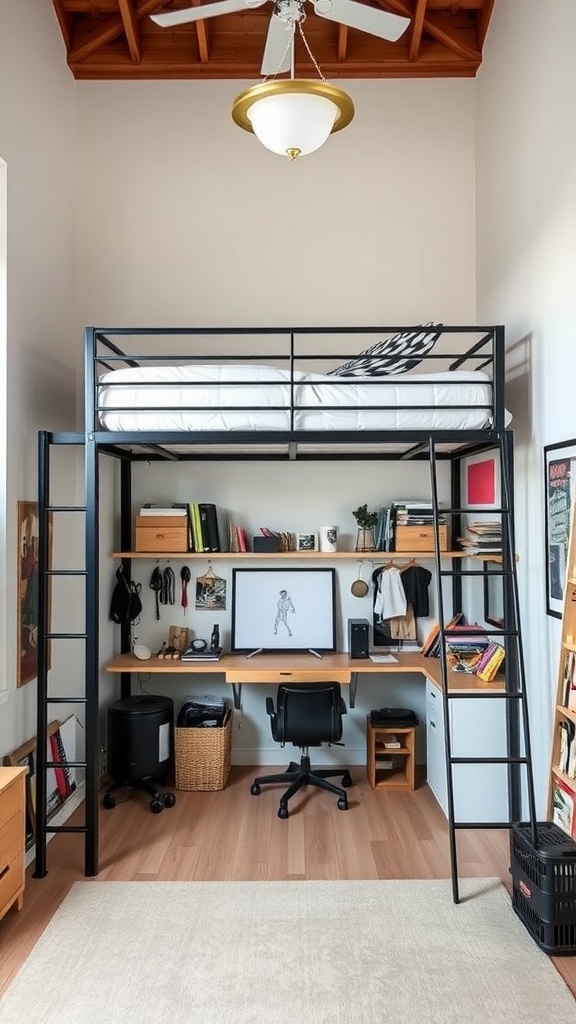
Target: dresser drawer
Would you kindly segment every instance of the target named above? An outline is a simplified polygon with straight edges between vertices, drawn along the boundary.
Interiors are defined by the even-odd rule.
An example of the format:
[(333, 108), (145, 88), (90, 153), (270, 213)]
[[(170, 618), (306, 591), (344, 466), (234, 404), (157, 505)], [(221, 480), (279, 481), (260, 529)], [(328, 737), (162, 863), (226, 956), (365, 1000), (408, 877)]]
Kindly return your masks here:
[(0, 829), (2, 829), (5, 823), (16, 814), (17, 811), (21, 810), (22, 802), (22, 792), (20, 780), (15, 780), (0, 793)]
[(8, 863), (0, 865), (0, 918), (7, 911), (15, 900), (23, 890), (24, 886), (24, 870), (22, 857), (19, 855)]
[[(226, 679), (228, 683), (295, 683), (318, 682), (318, 670), (313, 669), (277, 670), (252, 667), (253, 668), (227, 670)], [(330, 670), (330, 680), (345, 684), (350, 683), (350, 670)]]
[(22, 854), (24, 841), (23, 819), (21, 813), (16, 813), (9, 821), (4, 824), (0, 830), (0, 872), (11, 861), (17, 856)]

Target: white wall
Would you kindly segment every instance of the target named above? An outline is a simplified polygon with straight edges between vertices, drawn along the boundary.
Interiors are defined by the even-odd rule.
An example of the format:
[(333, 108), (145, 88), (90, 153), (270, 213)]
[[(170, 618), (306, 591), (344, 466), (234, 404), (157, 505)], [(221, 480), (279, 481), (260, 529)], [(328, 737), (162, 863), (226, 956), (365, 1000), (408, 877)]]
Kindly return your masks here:
[(73, 428), (74, 389), (78, 344), (71, 325), (74, 296), (75, 219), (75, 85), (65, 66), (61, 40), (52, 8), (41, 0), (22, 0), (17, 4), (3, 5), (0, 44), (0, 155), (6, 164), (7, 266), (7, 495), (0, 509), (0, 549), (5, 553), (0, 596), (0, 688), (11, 691), (0, 716), (0, 756), (36, 733), (35, 682), (16, 691), (16, 501), (36, 499), (36, 430)]
[(509, 349), (507, 403), (515, 417), (517, 541), (520, 583), (535, 760), (535, 776), (541, 813), (545, 810), (553, 700), (558, 670), (560, 622), (545, 615), (545, 583), (543, 446), (575, 437), (574, 394), (576, 303), (574, 281), (576, 274), (576, 139), (573, 131), (576, 84), (573, 44), (576, 33), (576, 10), (571, 0), (558, 0), (552, 7), (535, 0), (509, 0), (495, 5), (478, 83), (477, 157), (478, 313), (480, 320), (506, 323)]
[[(345, 83), (358, 112), (350, 128), (335, 136), (318, 153), (293, 164), (264, 150), (254, 138), (239, 131), (230, 118), (230, 104), (242, 85), (228, 82), (78, 83), (78, 312), (81, 324), (229, 326), (409, 323), (436, 319), (454, 323), (475, 321), (475, 197), (474, 82), (464, 81)], [(214, 482), (202, 497), (235, 510), (252, 532), (267, 523), (295, 531), (337, 521), (350, 547), (354, 525), (350, 510), (365, 501), (394, 498), (396, 465), (382, 468), (383, 483), (369, 463), (356, 467), (267, 463), (265, 468), (243, 464), (219, 465)], [(348, 719), (346, 758), (364, 759), (364, 715), (371, 707), (415, 701), (423, 714), (424, 690), (422, 680), (402, 681), (394, 691), (388, 678), (385, 692), (376, 680), (362, 685), (358, 711)], [(242, 727), (234, 736), (234, 760), (253, 763), (257, 756), (278, 762), (279, 753), (270, 738), (262, 688), (246, 688)], [(206, 474), (189, 466), (176, 471), (150, 470), (141, 500), (188, 500)], [(349, 585), (358, 570), (354, 561), (339, 569), (343, 618), (370, 616), (370, 602), (350, 598)], [(181, 620), (163, 618), (161, 626), (145, 618), (139, 629), (140, 640), (157, 650), (167, 625)], [(428, 491), (427, 468), (407, 467), (405, 497)], [(154, 689), (184, 697), (186, 681), (154, 676)], [(145, 591), (152, 566), (139, 568), (147, 607), (152, 595)], [(205, 636), (202, 613), (190, 614), (190, 622)], [(109, 678), (103, 677), (102, 694), (108, 697), (114, 692)], [(113, 577), (114, 565), (103, 564), (103, 581)], [(103, 628), (103, 644), (110, 644), (110, 628)]]
[(79, 206), (78, 312), (83, 323), (123, 325), (339, 325), (418, 322), (422, 320), (475, 321), (475, 265), (474, 82), (464, 81), (358, 81), (344, 84), (355, 101), (357, 116), (349, 128), (331, 138), (319, 152), (294, 163), (272, 154), (231, 121), (230, 108), (241, 82), (78, 82)]

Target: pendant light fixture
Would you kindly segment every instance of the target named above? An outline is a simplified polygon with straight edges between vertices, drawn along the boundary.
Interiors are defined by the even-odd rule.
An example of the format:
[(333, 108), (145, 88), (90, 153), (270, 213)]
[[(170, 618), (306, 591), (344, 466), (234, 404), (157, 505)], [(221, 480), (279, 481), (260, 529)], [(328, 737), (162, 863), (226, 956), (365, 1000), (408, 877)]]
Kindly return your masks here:
[[(283, 18), (288, 28), (288, 42), (277, 68), (281, 68), (290, 47), (290, 79), (276, 79), (275, 74), (241, 93), (234, 102), (232, 109), (233, 121), (242, 128), (253, 133), (266, 148), (293, 161), (298, 157), (312, 153), (323, 145), (331, 134), (344, 128), (353, 120), (354, 104), (345, 92), (326, 81), (308, 45), (301, 24), (305, 17), (301, 3), (286, 3)], [(319, 80), (294, 79), (294, 46), (296, 25), (309, 55), (319, 75)]]

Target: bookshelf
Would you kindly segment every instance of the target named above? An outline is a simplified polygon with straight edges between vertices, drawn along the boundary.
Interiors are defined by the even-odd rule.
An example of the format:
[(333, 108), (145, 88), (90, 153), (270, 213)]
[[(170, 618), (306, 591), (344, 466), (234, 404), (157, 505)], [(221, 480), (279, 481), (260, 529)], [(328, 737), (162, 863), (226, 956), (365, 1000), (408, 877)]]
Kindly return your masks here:
[(548, 817), (567, 832), (572, 838), (576, 838), (576, 505), (571, 517), (562, 617), (560, 650), (554, 714), (550, 776)]

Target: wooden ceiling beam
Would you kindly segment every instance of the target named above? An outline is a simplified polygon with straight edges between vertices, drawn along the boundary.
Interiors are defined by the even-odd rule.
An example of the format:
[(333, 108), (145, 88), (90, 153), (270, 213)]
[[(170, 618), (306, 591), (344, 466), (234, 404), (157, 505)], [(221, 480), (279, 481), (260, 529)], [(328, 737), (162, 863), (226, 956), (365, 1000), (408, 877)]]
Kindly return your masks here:
[(68, 54), (72, 46), (73, 32), (73, 24), (71, 16), (64, 7), (63, 0), (53, 0), (53, 5), (60, 29), (65, 45)]
[(427, 0), (417, 0), (412, 23), (408, 51), (409, 60), (414, 62), (418, 59), (427, 4)]
[(337, 50), (337, 58), (340, 63), (345, 62), (347, 53), (348, 35), (348, 27), (344, 25), (340, 24), (338, 29)]
[(495, 1), (496, 0), (484, 0), (484, 4), (481, 10), (477, 16), (477, 36), (479, 49), (482, 50), (484, 45), (485, 40)]
[[(92, 32), (87, 40), (69, 52), (69, 63), (77, 63), (82, 61), (105, 45), (122, 36), (124, 32), (124, 26), (122, 17), (112, 17), (102, 18), (99, 28)], [(160, 6), (158, 0), (142, 0), (133, 13), (136, 21), (154, 12)]]
[(132, 0), (118, 0), (119, 8), (131, 58), (135, 63), (139, 63), (142, 57), (140, 39), (140, 35), (133, 7)]
[[(440, 17), (429, 14), (423, 20), (423, 30), (455, 53), (464, 60), (475, 60), (480, 61), (481, 57), (480, 49), (475, 50), (465, 45), (457, 38), (449, 33), (445, 26), (445, 22)], [(387, 8), (396, 13), (413, 19), (414, 13), (411, 6), (404, 0), (386, 0)]]

